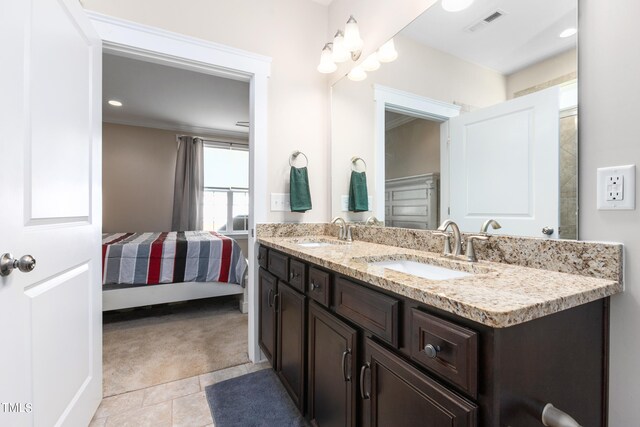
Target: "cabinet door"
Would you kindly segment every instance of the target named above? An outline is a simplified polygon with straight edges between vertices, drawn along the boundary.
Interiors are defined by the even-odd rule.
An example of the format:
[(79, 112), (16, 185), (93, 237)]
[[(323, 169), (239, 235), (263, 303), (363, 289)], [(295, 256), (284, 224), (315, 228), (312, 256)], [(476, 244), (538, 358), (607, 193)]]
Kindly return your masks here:
[(454, 393), (430, 378), (387, 349), (367, 338), (365, 346), (365, 364), (360, 371), (360, 379), (364, 426), (378, 426), (411, 427), (421, 425), (432, 427), (469, 427), (477, 425), (477, 408), (473, 403)]
[(319, 306), (314, 301), (309, 303), (309, 341), (308, 348), (309, 366), (308, 370), (309, 386), (308, 412), (312, 425), (324, 427), (343, 427), (356, 425), (356, 383), (352, 371), (357, 361), (356, 336), (356, 331)]
[(276, 298), (277, 286), (277, 278), (260, 267), (259, 274), (259, 344), (262, 350), (270, 362), (275, 368), (276, 358), (276, 319), (274, 302)]
[(305, 303), (306, 297), (280, 281), (278, 285), (277, 312), (277, 324), (278, 328), (277, 341), (277, 356), (276, 371), (281, 381), (289, 393), (292, 399), (303, 413), (304, 400), (305, 326), (306, 322)]

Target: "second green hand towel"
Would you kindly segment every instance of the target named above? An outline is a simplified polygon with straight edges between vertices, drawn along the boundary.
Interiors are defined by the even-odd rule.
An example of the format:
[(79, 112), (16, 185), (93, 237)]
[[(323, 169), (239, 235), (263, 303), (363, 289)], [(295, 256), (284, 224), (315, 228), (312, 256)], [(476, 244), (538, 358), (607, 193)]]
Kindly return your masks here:
[(349, 211), (356, 212), (361, 212), (368, 211), (368, 197), (366, 176), (365, 172), (352, 171), (351, 174), (348, 204)]
[(291, 211), (303, 213), (312, 208), (307, 168), (305, 167), (299, 168), (291, 167), (290, 174), (290, 201)]

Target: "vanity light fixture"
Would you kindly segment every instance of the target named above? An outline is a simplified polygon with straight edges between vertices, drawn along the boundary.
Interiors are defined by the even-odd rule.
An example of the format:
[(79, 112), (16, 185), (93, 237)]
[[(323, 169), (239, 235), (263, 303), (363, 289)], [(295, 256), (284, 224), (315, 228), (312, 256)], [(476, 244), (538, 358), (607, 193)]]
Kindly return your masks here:
[(344, 39), (344, 45), (346, 49), (352, 52), (356, 52), (361, 50), (364, 43), (360, 36), (359, 30), (357, 22), (353, 16), (351, 15), (345, 26)]
[(333, 40), (332, 53), (332, 60), (336, 63), (341, 63), (347, 61), (351, 56), (351, 52), (345, 47), (344, 38), (344, 33), (340, 30), (338, 30), (335, 35)]
[(442, 0), (442, 7), (445, 11), (452, 12), (456, 12), (461, 11), (467, 8), (472, 4), (474, 0)]
[(122, 102), (115, 100), (114, 101), (113, 99), (108, 101), (108, 104), (115, 107), (121, 107), (123, 106)]
[(326, 43), (322, 51), (321, 56), (320, 63), (317, 68), (320, 73), (332, 73), (337, 69), (337, 65), (335, 63), (332, 58), (332, 43)]
[(365, 79), (366, 79), (367, 75), (363, 68), (360, 66), (356, 66), (347, 75), (350, 80), (355, 81), (361, 81)]
[(322, 73), (333, 73), (337, 68), (336, 63), (344, 62), (350, 59), (357, 61), (360, 57), (362, 48), (364, 43), (360, 35), (358, 25), (352, 14), (345, 27), (345, 31), (338, 30), (335, 35), (332, 42), (326, 43), (322, 51), (320, 63), (317, 70)]
[(575, 28), (567, 28), (559, 34), (559, 37), (562, 38), (567, 38), (576, 34), (577, 33), (577, 29)]
[(394, 61), (398, 57), (398, 53), (395, 48), (394, 40), (390, 39), (378, 49), (377, 54), (377, 58), (381, 63), (386, 63)]

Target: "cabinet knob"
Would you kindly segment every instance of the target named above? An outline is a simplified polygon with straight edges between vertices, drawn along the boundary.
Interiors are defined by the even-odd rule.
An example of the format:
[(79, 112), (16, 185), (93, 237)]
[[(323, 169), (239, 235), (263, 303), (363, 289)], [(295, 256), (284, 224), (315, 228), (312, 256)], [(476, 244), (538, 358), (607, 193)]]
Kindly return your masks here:
[(437, 358), (438, 354), (441, 350), (440, 346), (435, 346), (431, 344), (427, 344), (424, 348), (425, 354), (426, 352), (427, 357), (432, 358)]
[(318, 285), (313, 281), (311, 283), (311, 290), (315, 290), (321, 287)]

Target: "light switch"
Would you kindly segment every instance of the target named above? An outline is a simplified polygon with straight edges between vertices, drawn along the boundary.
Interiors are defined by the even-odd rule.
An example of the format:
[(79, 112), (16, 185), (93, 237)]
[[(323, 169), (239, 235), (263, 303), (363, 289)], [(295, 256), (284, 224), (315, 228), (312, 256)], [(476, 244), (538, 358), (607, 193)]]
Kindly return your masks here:
[(597, 169), (597, 208), (600, 210), (635, 210), (635, 165), (627, 165), (623, 166), (602, 168)]
[(290, 202), (290, 193), (271, 193), (271, 211), (291, 211)]

